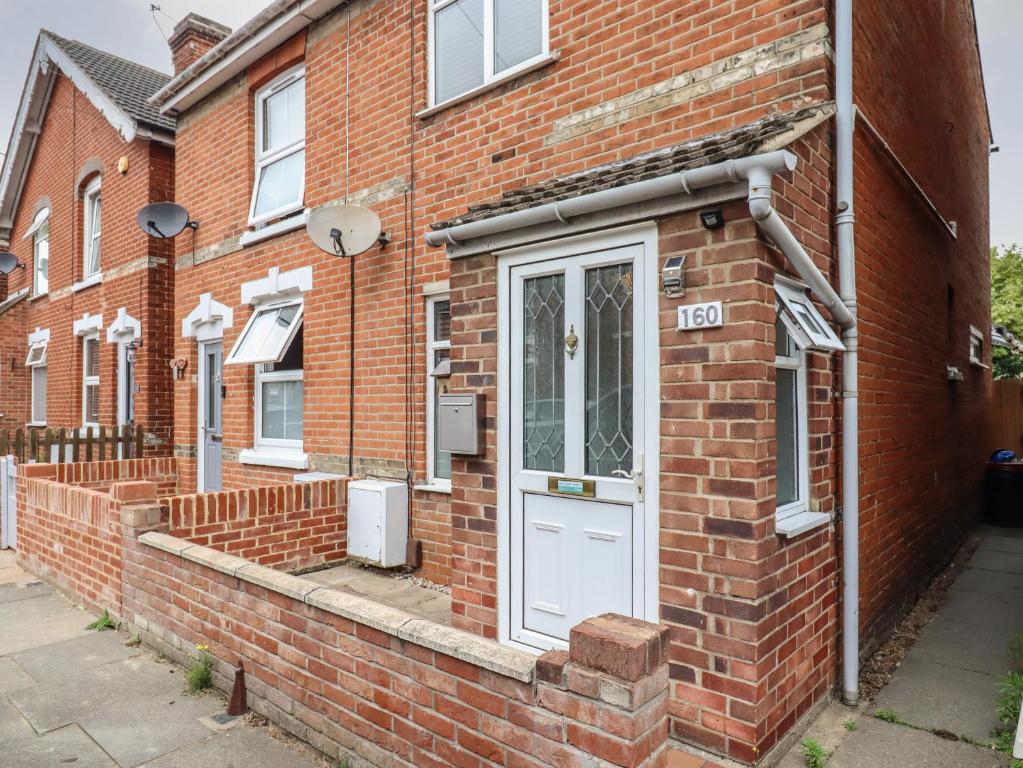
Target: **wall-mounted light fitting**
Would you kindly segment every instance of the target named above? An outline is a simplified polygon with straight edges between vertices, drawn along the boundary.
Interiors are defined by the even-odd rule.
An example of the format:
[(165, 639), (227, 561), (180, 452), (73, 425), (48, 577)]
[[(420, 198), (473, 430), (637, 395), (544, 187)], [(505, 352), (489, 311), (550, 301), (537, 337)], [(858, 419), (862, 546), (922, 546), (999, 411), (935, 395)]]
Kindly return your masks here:
[(725, 220), (721, 209), (717, 208), (700, 212), (700, 217), (702, 224), (705, 228), (710, 230), (722, 228), (725, 224)]
[(676, 256), (668, 257), (664, 263), (661, 275), (662, 287), (666, 297), (673, 298), (684, 296), (685, 290), (685, 275), (684, 271), (686, 258), (683, 254), (682, 256)]

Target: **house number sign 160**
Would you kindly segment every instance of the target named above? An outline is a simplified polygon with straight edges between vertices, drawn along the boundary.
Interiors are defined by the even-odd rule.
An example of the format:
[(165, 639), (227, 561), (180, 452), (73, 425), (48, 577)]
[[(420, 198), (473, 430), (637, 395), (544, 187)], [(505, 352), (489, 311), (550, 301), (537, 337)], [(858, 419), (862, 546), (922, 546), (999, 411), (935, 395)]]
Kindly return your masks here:
[(678, 307), (678, 330), (690, 330), (719, 327), (723, 326), (723, 316), (722, 305), (721, 301), (715, 301)]

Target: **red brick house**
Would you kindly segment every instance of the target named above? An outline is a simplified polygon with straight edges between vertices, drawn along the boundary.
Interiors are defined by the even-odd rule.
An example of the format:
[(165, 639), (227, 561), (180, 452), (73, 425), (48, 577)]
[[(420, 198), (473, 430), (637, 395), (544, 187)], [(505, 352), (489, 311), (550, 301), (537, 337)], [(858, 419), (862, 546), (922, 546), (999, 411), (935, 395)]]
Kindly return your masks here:
[[(223, 41), (210, 22), (191, 15), (176, 28), (177, 72), (151, 101), (177, 120), (176, 200), (201, 224), (194, 236), (176, 240), (173, 355), (187, 364), (174, 386), (174, 448), (184, 485), (201, 491), (257, 485), (309, 471), (393, 478), (409, 485), (411, 536), (422, 543), (421, 576), (452, 585), (454, 626), (523, 650), (562, 649), (570, 628), (594, 613), (614, 612), (669, 625), (671, 738), (751, 763), (763, 757), (841, 681), (846, 701), (857, 699), (857, 659), (878, 641), (952, 552), (977, 515), (990, 396), (987, 164), (990, 135), (971, 4), (964, 0), (905, 14), (897, 3), (770, 3), (624, 2), (459, 0), (278, 1)], [(304, 228), (310, 214), (342, 203), (369, 207), (383, 223), (380, 244), (348, 260), (318, 251)], [(448, 454), (437, 443), (441, 394), (484, 395), (483, 452)]]
[(135, 214), (146, 203), (173, 198), (174, 120), (149, 106), (147, 99), (167, 82), (167, 75), (43, 30), (37, 41), (0, 177), (0, 250), (14, 253), (20, 265), (0, 283), (0, 354), (4, 363), (0, 381), (0, 428), (110, 426), (138, 423), (146, 428), (149, 452), (167, 452), (171, 420), (169, 316), (173, 293), (171, 254), (164, 243), (150, 240), (135, 224)]

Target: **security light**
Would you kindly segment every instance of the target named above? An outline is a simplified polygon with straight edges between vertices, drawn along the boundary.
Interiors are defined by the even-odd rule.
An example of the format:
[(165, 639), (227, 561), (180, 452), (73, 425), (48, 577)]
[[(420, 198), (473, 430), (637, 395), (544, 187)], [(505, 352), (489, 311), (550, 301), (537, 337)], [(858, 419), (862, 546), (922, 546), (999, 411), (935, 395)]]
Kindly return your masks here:
[(725, 225), (725, 220), (723, 216), (722, 210), (719, 208), (700, 212), (700, 218), (703, 225), (706, 229), (712, 230), (721, 228)]

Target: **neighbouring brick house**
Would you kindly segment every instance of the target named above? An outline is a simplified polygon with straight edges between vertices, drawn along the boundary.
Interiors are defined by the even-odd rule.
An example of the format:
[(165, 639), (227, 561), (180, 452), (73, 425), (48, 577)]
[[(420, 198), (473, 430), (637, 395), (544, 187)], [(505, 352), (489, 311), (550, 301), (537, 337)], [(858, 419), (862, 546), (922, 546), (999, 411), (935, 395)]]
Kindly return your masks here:
[(135, 222), (135, 213), (147, 203), (173, 199), (174, 119), (156, 111), (146, 100), (169, 80), (167, 75), (43, 30), (37, 41), (0, 177), (0, 250), (14, 253), (20, 265), (0, 283), (0, 351), (0, 430), (31, 426), (75, 429), (84, 426), (142, 424), (147, 432), (147, 452), (167, 453), (172, 416), (169, 325), (173, 296), (172, 253), (166, 243), (149, 239)]
[[(825, 2), (623, 2), (460, 0), (280, 0), (234, 33), (192, 14), (174, 30), (175, 74), (152, 102), (177, 120), (176, 199), (201, 226), (176, 242), (173, 335), (186, 374), (174, 383), (174, 444), (178, 493), (279, 483), (300, 472), (385, 476), (409, 482), (411, 535), (423, 543), (421, 575), (451, 584), (454, 627), (523, 652), (564, 648), (571, 628), (595, 613), (614, 612), (667, 625), (670, 738), (751, 763), (765, 756), (837, 686), (843, 639), (852, 637), (853, 658), (875, 645), (954, 549), (977, 514), (990, 383), (986, 180), (990, 137), (971, 3), (959, 0), (907, 14), (894, 1), (859, 5), (853, 18)], [(502, 720), (484, 740), (452, 723), (485, 722), (486, 698), (418, 716), (406, 696), (365, 690), (341, 678), (342, 733), (369, 734), (389, 753), (421, 756), (425, 764), (560, 763), (531, 751)], [(200, 608), (248, 566), (187, 552), (175, 539), (151, 538), (127, 560), (136, 577), (154, 571), (208, 585), (188, 596)], [(372, 208), (388, 237), (351, 261), (318, 251), (304, 229), (309, 215), (344, 202)], [(484, 453), (447, 455), (436, 444), (439, 394), (485, 395)], [(279, 597), (308, 598), (297, 582), (272, 598), (293, 621), (335, 621)], [(405, 624), (381, 622), (354, 634), (393, 650)], [(312, 662), (307, 692), (285, 683), (289, 700), (307, 703), (331, 666)], [(137, 615), (175, 611), (167, 594), (131, 597)], [(841, 583), (858, 565), (860, 597), (844, 604)], [(478, 683), (486, 671), (478, 653), (458, 673)], [(198, 631), (183, 621), (166, 631), (180, 639)], [(217, 631), (206, 610), (201, 629)]]

